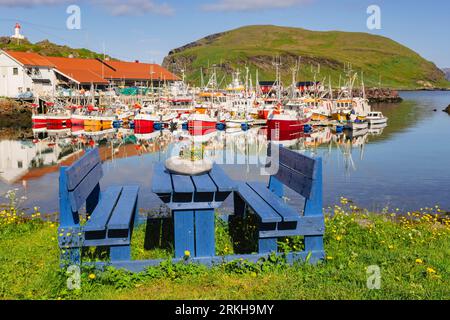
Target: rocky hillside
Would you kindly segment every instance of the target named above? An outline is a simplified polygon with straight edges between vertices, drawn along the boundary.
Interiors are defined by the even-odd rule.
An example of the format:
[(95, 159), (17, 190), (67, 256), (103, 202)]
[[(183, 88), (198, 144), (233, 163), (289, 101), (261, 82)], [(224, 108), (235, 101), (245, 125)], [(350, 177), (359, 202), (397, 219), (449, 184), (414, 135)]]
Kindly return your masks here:
[(446, 75), (447, 80), (449, 80), (450, 82), (450, 68), (444, 68), (443, 70)]
[(33, 44), (26, 39), (18, 41), (14, 40), (9, 37), (0, 37), (0, 49), (3, 49), (19, 51), (33, 52), (41, 54), (45, 56), (67, 57), (71, 55), (76, 58), (103, 58), (103, 54), (100, 54), (83, 48), (75, 49), (65, 45), (58, 45), (46, 40), (41, 41)]
[(366, 85), (374, 87), (382, 86), (401, 89), (434, 88), (449, 88), (450, 84), (445, 78), (445, 74), (431, 62), (424, 59), (418, 54), (404, 46), (388, 38), (364, 33), (333, 32), (316, 32), (303, 29), (273, 26), (249, 26), (209, 36), (171, 51), (162, 64), (173, 72), (178, 73), (183, 69), (187, 70), (188, 80), (200, 84), (200, 68), (202, 68), (206, 79), (214, 64), (217, 68), (219, 81), (224, 85), (231, 81), (230, 73), (238, 68), (244, 71), (245, 66), (249, 66), (254, 84), (256, 69), (259, 70), (260, 80), (274, 80), (274, 72), (273, 60), (275, 56), (281, 56), (283, 81), (291, 82), (291, 70), (301, 55), (301, 66), (298, 80), (312, 80), (314, 71), (320, 66), (320, 72), (316, 80), (321, 80), (330, 76), (334, 85), (338, 85), (340, 76), (344, 76), (345, 65), (350, 62), (354, 71), (363, 72)]

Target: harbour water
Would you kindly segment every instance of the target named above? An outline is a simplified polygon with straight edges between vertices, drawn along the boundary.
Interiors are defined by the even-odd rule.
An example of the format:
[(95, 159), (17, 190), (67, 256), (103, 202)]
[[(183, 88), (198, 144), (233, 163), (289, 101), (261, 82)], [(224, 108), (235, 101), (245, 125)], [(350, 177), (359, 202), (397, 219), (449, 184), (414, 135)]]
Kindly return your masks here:
[[(401, 92), (403, 102), (398, 104), (374, 105), (372, 109), (382, 111), (389, 119), (389, 126), (381, 130), (375, 130), (356, 137), (349, 134), (336, 135), (327, 128), (310, 135), (300, 135), (288, 141), (283, 141), (283, 145), (307, 154), (322, 157), (324, 165), (324, 201), (327, 206), (337, 204), (342, 196), (369, 210), (380, 211), (387, 206), (392, 209), (413, 210), (437, 205), (450, 212), (450, 115), (440, 111), (450, 103), (450, 92)], [(99, 146), (104, 165), (105, 176), (101, 182), (102, 189), (115, 184), (140, 184), (140, 207), (149, 210), (157, 210), (160, 206), (159, 199), (151, 193), (152, 172), (154, 163), (165, 160), (179, 146), (190, 142), (193, 138), (186, 131), (141, 133), (122, 129), (115, 129), (102, 132), (73, 132), (69, 130), (58, 132), (34, 132), (34, 139), (15, 140), (4, 137), (0, 139), (0, 196), (15, 188), (24, 208), (40, 207), (41, 212), (51, 213), (58, 211), (58, 167), (69, 163), (78, 157), (82, 149)], [(245, 133), (239, 129), (231, 131), (217, 131), (193, 140), (203, 140), (207, 153), (216, 160), (233, 179), (267, 181), (268, 177), (260, 174), (267, 150), (267, 139), (264, 129), (255, 127)], [(301, 205), (302, 200), (289, 191), (287, 196), (293, 205)], [(232, 202), (229, 198), (224, 205), (225, 210), (231, 210)]]

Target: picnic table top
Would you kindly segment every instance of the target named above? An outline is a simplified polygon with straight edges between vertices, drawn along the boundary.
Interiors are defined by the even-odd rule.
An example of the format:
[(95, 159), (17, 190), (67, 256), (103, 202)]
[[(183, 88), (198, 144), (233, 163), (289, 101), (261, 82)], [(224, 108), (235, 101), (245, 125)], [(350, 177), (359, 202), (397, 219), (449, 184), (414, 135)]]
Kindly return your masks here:
[[(238, 189), (237, 183), (231, 179), (227, 175), (220, 166), (214, 164), (212, 170), (206, 174), (196, 176), (180, 175), (169, 173), (166, 169), (163, 163), (157, 163), (154, 167), (152, 186), (152, 192), (162, 197), (169, 194), (172, 195), (171, 200), (167, 202), (172, 209), (181, 208), (181, 203), (185, 204), (184, 208), (188, 208), (190, 202), (193, 209), (203, 208), (203, 206), (214, 208), (218, 207), (225, 197)], [(209, 193), (212, 197), (209, 202), (207, 199)], [(195, 197), (194, 195), (204, 195), (205, 197), (199, 196)], [(180, 195), (185, 195), (185, 197), (180, 197)], [(174, 206), (174, 202), (179, 203)]]

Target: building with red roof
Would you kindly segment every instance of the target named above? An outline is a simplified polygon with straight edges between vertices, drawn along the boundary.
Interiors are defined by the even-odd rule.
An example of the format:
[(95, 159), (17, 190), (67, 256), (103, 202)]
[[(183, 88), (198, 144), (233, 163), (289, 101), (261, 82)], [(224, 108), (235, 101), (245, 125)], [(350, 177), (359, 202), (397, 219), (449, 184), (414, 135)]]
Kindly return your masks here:
[(170, 82), (180, 80), (177, 76), (157, 64), (142, 63), (138, 61), (130, 62), (112, 60), (88, 59), (57, 57), (46, 57), (36, 53), (0, 50), (0, 96), (15, 97), (24, 97), (24, 95), (45, 95), (53, 93), (59, 88), (88, 88), (92, 85), (98, 88), (104, 88), (111, 84), (122, 86), (149, 86), (152, 82), (155, 87), (164, 82)]

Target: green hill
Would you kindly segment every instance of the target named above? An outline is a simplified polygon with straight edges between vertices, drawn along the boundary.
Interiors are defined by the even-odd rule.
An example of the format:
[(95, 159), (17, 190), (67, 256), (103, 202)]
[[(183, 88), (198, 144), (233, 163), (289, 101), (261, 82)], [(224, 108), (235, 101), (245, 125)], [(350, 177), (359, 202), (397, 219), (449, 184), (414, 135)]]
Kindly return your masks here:
[(254, 84), (256, 69), (259, 69), (259, 80), (273, 80), (275, 72), (273, 62), (275, 56), (281, 56), (283, 81), (291, 82), (291, 70), (301, 55), (301, 66), (298, 80), (312, 80), (313, 72), (320, 63), (320, 73), (316, 80), (321, 80), (330, 76), (334, 85), (338, 84), (340, 75), (344, 75), (345, 63), (351, 63), (353, 71), (363, 72), (366, 86), (378, 86), (407, 89), (426, 88), (449, 88), (450, 84), (445, 78), (444, 72), (412, 50), (388, 38), (364, 33), (355, 33), (334, 31), (328, 32), (319, 32), (296, 28), (272, 26), (247, 26), (241, 28), (209, 36), (180, 48), (172, 50), (164, 60), (163, 65), (176, 73), (183, 69), (187, 70), (187, 79), (198, 84), (200, 80), (200, 68), (202, 67), (206, 77), (211, 66), (216, 65), (219, 79), (225, 86), (231, 79), (231, 72), (239, 67), (243, 72), (243, 68), (249, 66)]
[(58, 45), (46, 40), (41, 41), (33, 44), (26, 39), (18, 41), (14, 40), (9, 37), (0, 37), (0, 49), (13, 50), (17, 51), (34, 52), (46, 56), (67, 57), (71, 55), (76, 58), (103, 58), (103, 54), (100, 54), (84, 48), (75, 49), (65, 45)]

